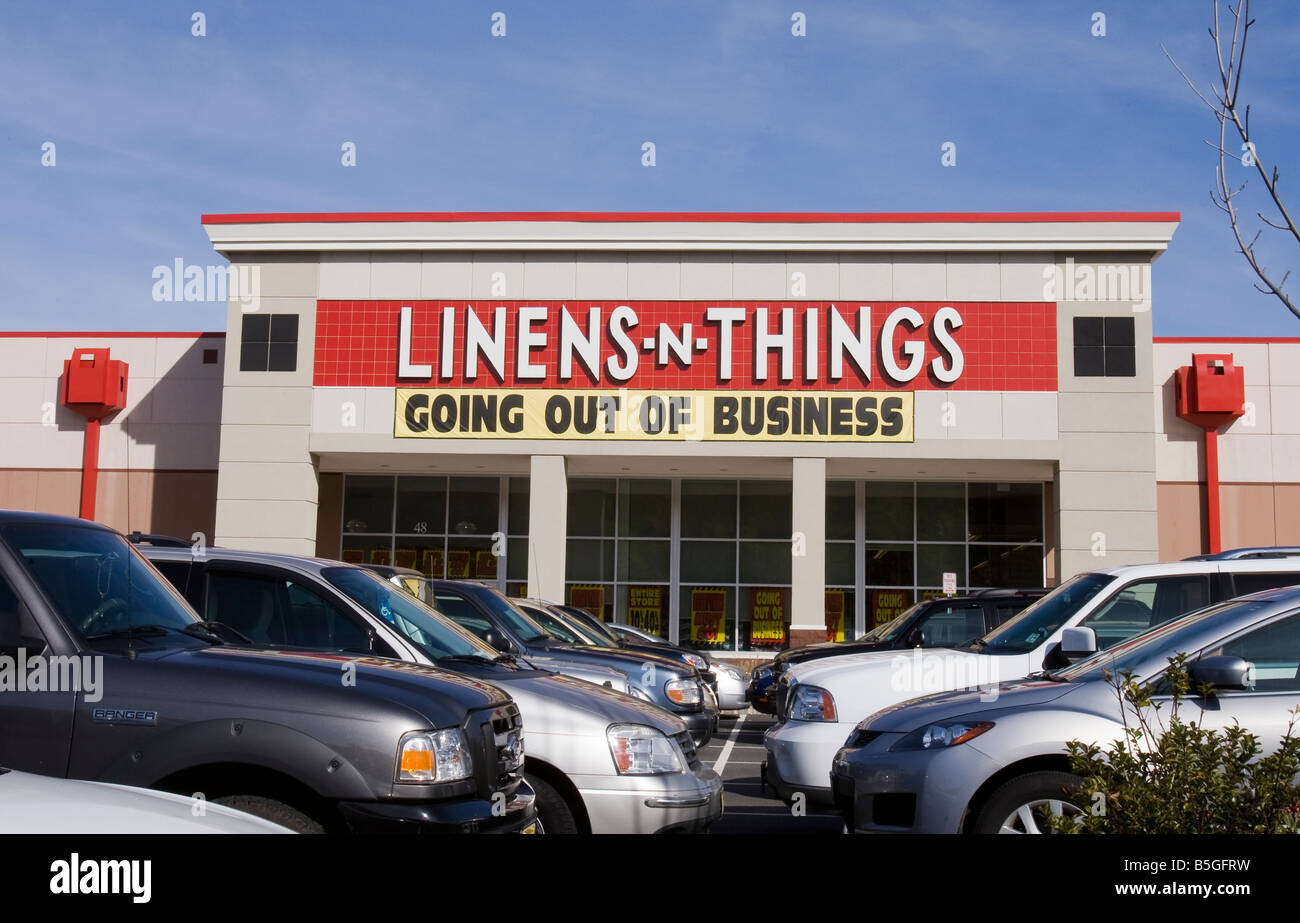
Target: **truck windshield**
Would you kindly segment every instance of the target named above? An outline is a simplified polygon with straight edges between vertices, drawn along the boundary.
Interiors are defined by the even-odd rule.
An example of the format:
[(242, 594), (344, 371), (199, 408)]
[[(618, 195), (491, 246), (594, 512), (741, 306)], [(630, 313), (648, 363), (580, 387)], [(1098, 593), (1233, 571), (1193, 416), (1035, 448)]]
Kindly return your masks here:
[[(0, 532), (68, 626), (88, 640), (127, 635), (136, 629), (153, 629), (146, 632), (154, 642), (157, 635), (184, 637), (202, 622), (175, 589), (126, 541), (116, 533), (102, 529), (36, 522), (16, 522), (0, 527)], [(205, 631), (188, 637), (193, 641), (204, 640)]]
[(336, 567), (323, 569), (322, 575), (327, 581), (372, 614), (386, 622), (417, 645), (433, 660), (473, 656), (492, 662), (499, 653), (441, 614), (427, 607), (416, 598), (376, 574), (360, 568)]
[(876, 627), (864, 635), (860, 640), (874, 642), (885, 642), (894, 640), (908, 625), (912, 616), (927, 603), (923, 601), (915, 604), (893, 619)]
[(1099, 593), (1118, 578), (1104, 573), (1083, 573), (1072, 578), (1005, 623), (972, 644), (973, 649), (990, 654), (1018, 654), (1033, 651)]

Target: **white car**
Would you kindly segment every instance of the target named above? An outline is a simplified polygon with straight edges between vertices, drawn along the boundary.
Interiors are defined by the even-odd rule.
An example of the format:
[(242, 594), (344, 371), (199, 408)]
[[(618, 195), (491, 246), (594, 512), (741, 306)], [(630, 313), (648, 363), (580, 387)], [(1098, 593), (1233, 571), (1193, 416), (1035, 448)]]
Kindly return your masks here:
[(190, 797), (119, 785), (57, 778), (0, 769), (0, 834), (219, 834), (284, 834), (293, 832), (284, 827), (243, 812), (212, 803), (201, 803)]
[[(956, 648), (874, 652), (822, 659), (794, 665), (783, 675), (775, 697), (783, 721), (766, 731), (764, 779), (787, 802), (800, 792), (812, 803), (831, 803), (830, 772), (833, 759), (860, 720), (877, 711), (931, 693), (978, 687), (995, 696), (998, 683), (1024, 678), (1044, 668), (1045, 658), (1053, 658), (1052, 667), (1068, 663), (1056, 649), (1065, 628), (1089, 628), (1097, 649), (1105, 649), (1167, 621), (1216, 602), (1265, 589), (1300, 584), (1300, 554), (1293, 549), (1244, 549), (1180, 562), (1119, 567), (1077, 575), (981, 639)], [(1070, 652), (1082, 657), (1092, 651), (1084, 649)]]

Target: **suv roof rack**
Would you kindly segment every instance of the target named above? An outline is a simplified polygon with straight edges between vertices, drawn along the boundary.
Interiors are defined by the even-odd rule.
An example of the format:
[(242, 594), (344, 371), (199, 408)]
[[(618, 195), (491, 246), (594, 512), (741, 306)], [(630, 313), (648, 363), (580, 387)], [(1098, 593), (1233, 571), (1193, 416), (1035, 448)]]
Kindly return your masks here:
[(1192, 556), (1182, 559), (1188, 561), (1242, 560), (1259, 559), (1279, 559), (1300, 556), (1300, 547), (1290, 546), (1275, 546), (1273, 547), (1249, 547), (1225, 550), (1217, 553)]
[(158, 534), (141, 533), (138, 529), (129, 533), (126, 537), (131, 544), (147, 544), (157, 547), (190, 547), (192, 543), (178, 537)]

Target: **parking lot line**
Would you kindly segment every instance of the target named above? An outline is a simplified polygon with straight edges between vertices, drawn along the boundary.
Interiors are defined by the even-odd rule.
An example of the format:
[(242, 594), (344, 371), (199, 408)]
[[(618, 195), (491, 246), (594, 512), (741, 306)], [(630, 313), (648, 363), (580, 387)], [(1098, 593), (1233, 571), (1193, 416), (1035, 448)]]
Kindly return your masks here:
[(746, 716), (742, 715), (735, 723), (718, 759), (713, 766), (714, 771), (721, 774), (726, 765), (740, 731), (745, 721)]

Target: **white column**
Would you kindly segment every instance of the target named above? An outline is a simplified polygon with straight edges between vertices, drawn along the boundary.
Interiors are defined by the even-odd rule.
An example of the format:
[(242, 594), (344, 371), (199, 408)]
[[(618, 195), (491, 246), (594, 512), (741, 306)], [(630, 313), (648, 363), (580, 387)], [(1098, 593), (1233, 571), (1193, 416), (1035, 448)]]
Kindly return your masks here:
[(532, 456), (530, 466), (529, 520), (527, 587), (528, 596), (559, 602), (565, 601), (565, 577), (567, 522), (567, 476), (564, 456)]
[(793, 458), (792, 515), (793, 542), (791, 605), (791, 634), (801, 631), (825, 632), (825, 518), (826, 462), (825, 458)]

